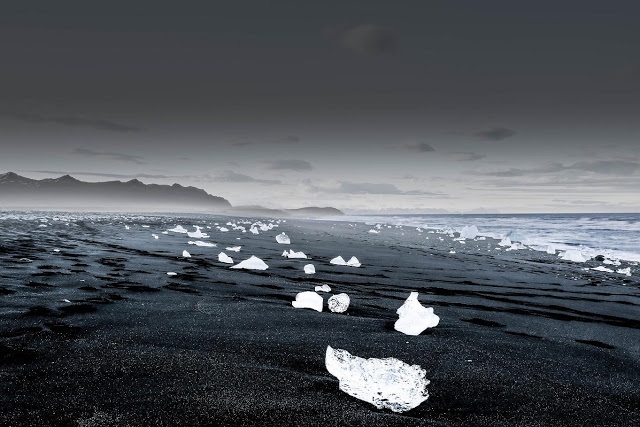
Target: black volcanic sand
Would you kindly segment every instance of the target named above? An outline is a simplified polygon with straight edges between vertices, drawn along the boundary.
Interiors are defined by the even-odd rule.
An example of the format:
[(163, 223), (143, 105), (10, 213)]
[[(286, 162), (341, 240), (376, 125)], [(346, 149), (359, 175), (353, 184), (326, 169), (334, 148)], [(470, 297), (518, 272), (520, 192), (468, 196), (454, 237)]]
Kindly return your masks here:
[[(446, 235), (422, 233), (410, 228), (383, 228), (379, 234), (369, 234), (370, 225), (291, 219), (260, 235), (204, 229), (218, 248), (188, 246), (186, 234), (160, 234), (176, 224), (225, 225), (229, 217), (90, 217), (41, 222), (45, 215), (0, 220), (0, 425), (137, 426), (162, 425), (362, 425), (484, 425), (488, 426), (613, 425), (640, 425), (640, 285), (638, 278), (583, 270), (600, 264), (594, 261), (582, 264), (560, 261), (554, 256), (529, 250), (499, 251), (495, 240), (456, 242)], [(327, 344), (362, 357), (394, 357), (427, 370), (430, 399), (403, 415), (376, 408), (339, 390), (338, 381), (325, 370), (324, 359)], [(433, 307), (441, 319), (439, 326), (413, 338), (394, 331), (395, 311), (412, 291), (419, 291), (422, 304)], [(352, 303), (346, 315), (292, 308), (295, 293), (328, 283), (334, 293), (347, 292)], [(236, 260), (256, 255), (270, 265), (266, 272), (238, 271), (216, 261), (219, 250), (241, 244), (241, 253), (226, 252)], [(327, 262), (336, 255), (359, 257), (362, 268), (333, 266)], [(312, 261), (281, 258), (283, 249), (304, 251)], [(284, 230), (294, 244), (277, 245), (274, 236)], [(308, 277), (301, 269), (308, 262), (315, 264), (318, 273)], [(188, 260), (180, 256), (184, 248), (194, 256)]]

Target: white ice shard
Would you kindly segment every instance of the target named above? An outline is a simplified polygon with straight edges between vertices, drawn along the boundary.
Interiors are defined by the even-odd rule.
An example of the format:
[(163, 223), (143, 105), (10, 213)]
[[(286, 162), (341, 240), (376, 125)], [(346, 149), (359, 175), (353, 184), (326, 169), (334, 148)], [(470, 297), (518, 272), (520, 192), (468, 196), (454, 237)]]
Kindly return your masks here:
[(262, 270), (267, 270), (268, 266), (264, 261), (259, 258), (255, 256), (251, 256), (250, 258), (246, 259), (235, 265), (229, 268), (236, 269)]
[(227, 255), (223, 252), (220, 252), (218, 255), (218, 261), (225, 263), (232, 264), (234, 263), (233, 259)]
[(214, 243), (205, 242), (201, 241), (189, 241), (188, 244), (193, 245), (195, 245), (201, 247), (215, 247), (218, 246)]
[(187, 230), (180, 225), (177, 225), (175, 228), (167, 230), (171, 232), (186, 234), (187, 232), (188, 234), (188, 230)]
[(195, 225), (196, 231), (192, 232), (187, 232), (187, 235), (192, 238), (206, 238), (211, 237), (207, 234), (202, 232), (200, 227)]
[(259, 234), (259, 233), (258, 229), (254, 226), (252, 226), (249, 230), (251, 233), (255, 235)]
[(508, 237), (504, 237), (499, 243), (500, 246), (511, 246), (512, 244), (512, 242), (510, 238)]
[(616, 270), (616, 273), (622, 274), (627, 276), (631, 276), (631, 268), (629, 267), (625, 268)]
[(596, 271), (612, 273), (614, 272), (613, 270), (603, 266), (599, 266), (591, 269), (595, 271)]
[(346, 263), (346, 265), (353, 267), (360, 267), (361, 265), (361, 264), (358, 259), (354, 256), (352, 256)]
[(221, 232), (228, 232), (229, 230), (228, 228), (224, 227), (220, 227), (219, 230)]
[(125, 229), (128, 230), (130, 230), (130, 227), (127, 225), (125, 225)]
[(315, 292), (331, 292), (331, 289), (329, 285), (323, 284), (325, 285), (317, 286), (315, 288)]
[(159, 236), (156, 234), (152, 234), (153, 238), (155, 239), (159, 239)]
[(175, 276), (178, 274), (174, 272), (167, 272), (166, 274), (169, 276)]
[(307, 274), (315, 274), (316, 270), (315, 271), (315, 266), (312, 264), (308, 264), (304, 266), (304, 272)]
[(395, 358), (371, 358), (367, 359), (354, 356), (345, 350), (332, 348), (328, 345), (325, 358), (325, 364), (328, 372), (339, 380), (339, 388), (349, 395), (374, 405), (379, 409), (389, 409), (394, 412), (404, 412), (418, 406), (430, 397), (426, 386), (431, 382), (426, 377), (426, 371), (418, 365), (409, 365)]
[(288, 252), (287, 251), (283, 252), (283, 256), (294, 259), (307, 259), (308, 257), (302, 252), (296, 252), (292, 250)]
[(336, 295), (331, 296), (328, 301), (328, 306), (331, 312), (341, 313), (345, 312), (348, 308), (350, 303), (350, 297), (345, 293), (341, 293)]
[(546, 251), (549, 254), (555, 255), (556, 253), (556, 248), (552, 245), (548, 245)]
[(233, 247), (226, 247), (226, 250), (235, 252), (239, 252), (241, 250), (241, 246), (235, 246)]
[(291, 244), (290, 239), (284, 232), (276, 236), (276, 239), (277, 243), (282, 244)]
[(191, 256), (189, 252), (185, 250), (183, 250), (182, 256), (186, 258), (190, 258)]
[(477, 237), (478, 231), (477, 227), (474, 225), (470, 226), (464, 226), (460, 231), (460, 238), (467, 239), (474, 239)]
[(560, 254), (560, 259), (576, 262), (585, 262), (590, 258), (586, 258), (579, 250), (574, 249), (570, 249)]
[(370, 229), (368, 232), (372, 234), (379, 234), (379, 231), (374, 229)]
[(346, 261), (340, 256), (338, 256), (330, 260), (330, 263), (336, 265), (346, 265)]
[(292, 303), (293, 307), (298, 308), (307, 308), (322, 312), (323, 306), (323, 298), (318, 293), (311, 291), (304, 291), (306, 292), (301, 292), (296, 295), (296, 299)]
[(421, 305), (418, 299), (418, 292), (411, 292), (410, 295), (401, 307), (396, 310), (399, 318), (394, 325), (394, 329), (408, 335), (418, 335), (426, 329), (434, 327), (438, 325), (440, 318), (436, 315), (431, 307), (427, 308)]

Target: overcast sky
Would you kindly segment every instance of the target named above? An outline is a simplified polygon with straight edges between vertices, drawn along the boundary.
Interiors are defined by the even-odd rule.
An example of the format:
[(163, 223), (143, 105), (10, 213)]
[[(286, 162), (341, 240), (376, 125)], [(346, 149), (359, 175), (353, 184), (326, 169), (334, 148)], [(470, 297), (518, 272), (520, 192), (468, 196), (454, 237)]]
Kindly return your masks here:
[(139, 179), (146, 183), (177, 183), (200, 187), (237, 205), (260, 205), (268, 207), (334, 206), (346, 210), (552, 212), (639, 212), (640, 203), (640, 1), (316, 1), (173, 2), (165, 6), (158, 0), (117, 2), (21, 1), (0, 5), (0, 172), (13, 171), (34, 178), (54, 177), (67, 173), (86, 181)]

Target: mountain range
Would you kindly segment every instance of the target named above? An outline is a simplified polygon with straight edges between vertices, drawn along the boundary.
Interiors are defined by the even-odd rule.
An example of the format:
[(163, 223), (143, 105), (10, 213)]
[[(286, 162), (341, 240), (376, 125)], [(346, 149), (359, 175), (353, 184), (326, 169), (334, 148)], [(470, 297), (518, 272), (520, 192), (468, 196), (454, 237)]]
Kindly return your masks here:
[(270, 216), (318, 216), (343, 215), (338, 209), (311, 207), (296, 209), (269, 209), (258, 206), (242, 207), (234, 208), (229, 201), (222, 197), (214, 196), (199, 188), (177, 184), (169, 185), (145, 184), (135, 178), (129, 181), (84, 182), (67, 175), (56, 178), (38, 180), (24, 177), (12, 172), (0, 174), (0, 209), (84, 210), (182, 212), (209, 212), (239, 214), (243, 213)]

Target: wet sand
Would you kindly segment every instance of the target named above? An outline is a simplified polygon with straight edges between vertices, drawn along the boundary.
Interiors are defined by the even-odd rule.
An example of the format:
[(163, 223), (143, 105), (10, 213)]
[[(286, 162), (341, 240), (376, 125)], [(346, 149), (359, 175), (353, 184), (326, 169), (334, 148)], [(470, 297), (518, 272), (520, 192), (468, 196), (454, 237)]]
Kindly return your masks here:
[[(186, 234), (160, 234), (173, 226), (225, 224), (230, 218), (212, 217), (187, 218), (152, 217), (127, 220), (128, 231), (120, 220), (107, 219), (49, 222), (47, 227), (38, 227), (38, 220), (0, 221), (0, 425), (138, 426), (159, 425), (364, 425), (484, 425), (488, 426), (611, 425), (627, 426), (640, 424), (640, 284), (638, 278), (581, 269), (601, 265), (594, 260), (581, 265), (531, 250), (504, 252), (494, 240), (458, 242), (443, 234), (420, 233), (410, 228), (383, 228), (379, 234), (369, 234), (370, 225), (288, 219), (277, 228), (260, 234), (206, 230), (218, 248), (188, 246)], [(402, 415), (379, 409), (339, 391), (337, 380), (325, 370), (324, 357), (327, 344), (361, 357), (394, 357), (427, 370), (430, 399)], [(422, 305), (434, 307), (441, 324), (416, 336), (407, 336), (393, 330), (397, 309), (413, 290), (419, 292)], [(327, 312), (322, 313), (291, 307), (295, 294), (328, 283), (334, 294), (346, 292), (352, 299), (346, 315)], [(241, 253), (225, 252), (238, 261), (255, 254), (270, 266), (263, 272), (234, 270), (216, 260), (218, 251), (241, 244)], [(362, 268), (329, 265), (330, 258), (358, 256)], [(283, 249), (303, 250), (312, 260), (282, 258)], [(292, 238), (289, 246), (276, 244), (275, 235), (284, 231)], [(316, 265), (316, 275), (305, 275), (301, 268), (308, 263)], [(186, 248), (193, 258), (180, 257)]]

